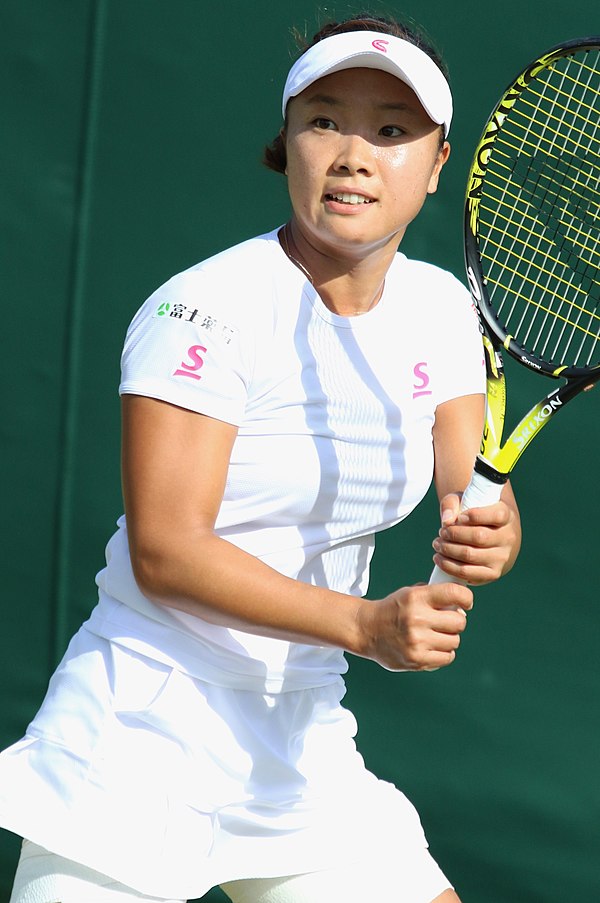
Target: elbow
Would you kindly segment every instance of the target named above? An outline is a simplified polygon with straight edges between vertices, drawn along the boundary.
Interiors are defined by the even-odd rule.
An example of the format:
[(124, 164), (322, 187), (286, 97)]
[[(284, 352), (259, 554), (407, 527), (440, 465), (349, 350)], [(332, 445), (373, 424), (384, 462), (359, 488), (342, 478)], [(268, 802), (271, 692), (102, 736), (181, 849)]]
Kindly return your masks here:
[(145, 547), (139, 548), (133, 548), (130, 542), (130, 556), (133, 574), (137, 585), (143, 595), (155, 603), (164, 604), (168, 596), (168, 590), (169, 556), (162, 550)]
[[(215, 538), (213, 532), (202, 529), (183, 533), (179, 531), (161, 531), (148, 535), (135, 531), (129, 537), (130, 560), (136, 584), (144, 596), (154, 603), (167, 607), (188, 610), (191, 601), (196, 606), (206, 589), (205, 581), (210, 571), (211, 558), (214, 554), (211, 539)], [(175, 536), (175, 542), (164, 538), (167, 533)]]
[[(193, 552), (181, 538), (180, 532), (166, 529), (154, 530), (140, 529), (138, 524), (137, 528), (129, 529), (129, 549), (131, 565), (134, 578), (139, 589), (146, 598), (157, 604), (173, 607), (176, 599), (184, 592), (183, 584), (186, 578), (186, 569), (193, 558)], [(176, 535), (176, 542), (169, 541), (169, 535)]]

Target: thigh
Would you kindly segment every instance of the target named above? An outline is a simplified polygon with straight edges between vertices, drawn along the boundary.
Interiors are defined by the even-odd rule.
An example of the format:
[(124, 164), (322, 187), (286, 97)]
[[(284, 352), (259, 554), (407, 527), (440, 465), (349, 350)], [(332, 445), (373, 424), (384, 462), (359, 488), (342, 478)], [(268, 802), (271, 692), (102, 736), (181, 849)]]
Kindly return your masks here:
[(54, 854), (28, 841), (24, 841), (20, 859), (15, 877), (10, 903), (85, 903), (134, 903), (139, 900), (148, 903), (186, 903), (182, 900), (169, 900), (145, 896), (93, 870)]
[(374, 899), (384, 899), (391, 903), (460, 903), (449, 882), (426, 849), (420, 849), (405, 858), (399, 857), (393, 862), (352, 864), (322, 871), (287, 877), (268, 879), (250, 879), (226, 883), (221, 886), (233, 903), (328, 903), (339, 900), (345, 903), (366, 903)]

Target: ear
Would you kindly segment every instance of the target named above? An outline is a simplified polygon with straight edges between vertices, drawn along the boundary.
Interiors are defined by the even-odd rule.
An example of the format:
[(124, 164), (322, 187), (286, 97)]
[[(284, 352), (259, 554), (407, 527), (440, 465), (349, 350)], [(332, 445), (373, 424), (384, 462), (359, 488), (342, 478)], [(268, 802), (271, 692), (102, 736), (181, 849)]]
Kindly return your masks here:
[[(279, 133), (279, 137), (285, 149), (286, 147), (287, 136), (286, 134), (286, 127), (285, 125), (280, 128)], [(288, 173), (287, 163), (283, 173), (287, 176)], [(286, 161), (287, 159), (287, 151), (286, 153)]]
[(451, 149), (451, 147), (448, 141), (445, 140), (437, 155), (430, 178), (427, 191), (429, 195), (436, 192), (439, 182), (439, 177), (442, 169), (449, 157)]

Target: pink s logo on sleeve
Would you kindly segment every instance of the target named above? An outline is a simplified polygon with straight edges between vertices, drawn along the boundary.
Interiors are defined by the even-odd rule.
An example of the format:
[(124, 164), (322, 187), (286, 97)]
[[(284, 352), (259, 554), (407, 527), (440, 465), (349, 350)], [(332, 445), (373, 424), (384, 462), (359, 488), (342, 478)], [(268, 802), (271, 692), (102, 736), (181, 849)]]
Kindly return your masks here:
[(200, 345), (193, 345), (186, 351), (190, 362), (182, 361), (178, 369), (173, 372), (172, 376), (185, 376), (196, 380), (200, 380), (201, 376), (197, 371), (201, 369), (204, 364), (204, 360), (201, 354), (207, 352), (207, 348)]
[(415, 378), (415, 382), (413, 384), (413, 399), (425, 395), (431, 395), (432, 391), (428, 387), (430, 380), (428, 373), (426, 371), (428, 364), (427, 362), (418, 362), (413, 369), (413, 374)]

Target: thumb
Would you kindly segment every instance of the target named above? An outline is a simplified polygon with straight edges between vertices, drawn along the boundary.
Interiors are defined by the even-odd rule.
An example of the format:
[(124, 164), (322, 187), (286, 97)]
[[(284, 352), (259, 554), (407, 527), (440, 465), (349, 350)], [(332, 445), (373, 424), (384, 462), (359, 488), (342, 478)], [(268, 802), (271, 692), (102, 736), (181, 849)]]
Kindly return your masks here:
[(460, 513), (461, 507), (460, 496), (455, 493), (450, 493), (442, 498), (440, 504), (440, 516), (442, 528), (455, 523)]

